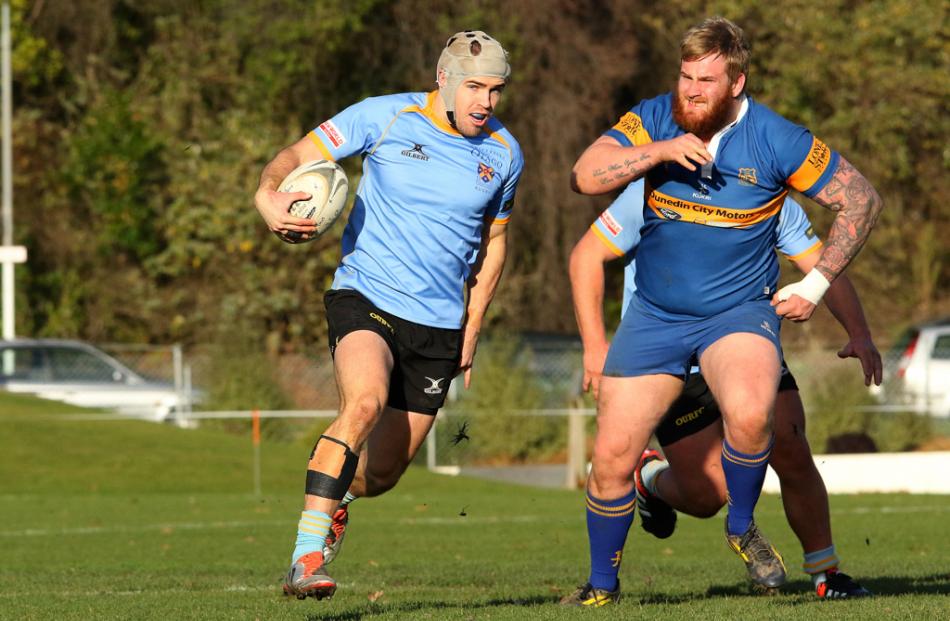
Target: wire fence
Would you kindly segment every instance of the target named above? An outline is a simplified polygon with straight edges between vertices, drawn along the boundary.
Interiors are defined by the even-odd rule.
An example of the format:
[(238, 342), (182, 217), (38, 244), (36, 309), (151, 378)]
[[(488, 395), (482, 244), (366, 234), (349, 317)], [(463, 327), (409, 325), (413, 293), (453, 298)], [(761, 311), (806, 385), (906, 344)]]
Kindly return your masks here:
[[(489, 341), (480, 346), (471, 391), (460, 388), (461, 381), (451, 383), (448, 400), (427, 442), (424, 459), (430, 468), (448, 470), (511, 464), (542, 466), (585, 463), (593, 434), (595, 405), (590, 396), (581, 393), (582, 349), (577, 338), (531, 334)], [(228, 405), (217, 398), (222, 382), (243, 387), (252, 383), (247, 375), (222, 367), (210, 348), (183, 349), (177, 346), (142, 346), (107, 344), (100, 347), (121, 363), (151, 382), (161, 383), (180, 398), (166, 417), (182, 426), (196, 426), (215, 419), (234, 420), (250, 417), (251, 410), (264, 411), (264, 434), (282, 439), (311, 436), (332, 421), (339, 403), (330, 356), (282, 355), (249, 365), (254, 376), (267, 376), (278, 394), (276, 408), (271, 394), (259, 401), (251, 391)], [(922, 408), (919, 396), (908, 397), (895, 388), (901, 350), (885, 353), (885, 387), (865, 388), (860, 363), (854, 359), (840, 360), (833, 349), (787, 350), (786, 359), (796, 378), (806, 410), (808, 435), (814, 451), (890, 451), (921, 447), (934, 438), (950, 434), (950, 419), (939, 418), (942, 412), (926, 407), (947, 398), (942, 391), (950, 390), (950, 377), (931, 382)]]
[[(522, 335), (489, 341), (480, 346), (471, 390), (461, 389), (461, 381), (452, 382), (446, 404), (417, 459), (434, 471), (492, 476), (504, 470), (503, 478), (572, 487), (583, 482), (595, 428), (595, 402), (581, 391), (582, 348), (575, 338), (540, 335)], [(268, 357), (258, 353), (250, 365), (229, 367), (213, 349), (105, 344), (99, 347), (121, 365), (149, 382), (163, 386), (180, 399), (164, 419), (185, 427), (216, 424), (253, 438), (256, 452), (262, 434), (268, 438), (310, 441), (336, 417), (338, 400), (332, 363), (328, 355), (287, 355)], [(902, 350), (885, 353), (885, 389), (866, 388), (860, 364), (856, 359), (839, 360), (834, 349), (786, 350), (786, 359), (796, 378), (806, 410), (808, 436), (814, 452), (890, 452), (924, 448), (950, 450), (950, 419), (940, 417), (939, 410), (920, 408), (916, 395), (909, 399), (892, 386), (898, 384)], [(267, 378), (282, 407), (275, 407), (272, 393), (238, 392), (237, 405), (227, 405), (220, 399), (221, 386), (249, 387), (254, 377)], [(925, 403), (939, 403), (950, 381), (936, 378)], [(70, 370), (91, 379), (92, 369), (73, 361)], [(122, 415), (89, 413), (88, 418), (120, 418), (131, 413), (121, 409)]]

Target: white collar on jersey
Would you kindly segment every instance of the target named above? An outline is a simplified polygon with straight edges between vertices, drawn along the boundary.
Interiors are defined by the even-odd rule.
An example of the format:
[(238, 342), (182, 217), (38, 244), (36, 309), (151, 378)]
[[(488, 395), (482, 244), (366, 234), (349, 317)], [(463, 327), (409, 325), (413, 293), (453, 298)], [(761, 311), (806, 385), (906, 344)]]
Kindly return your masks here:
[[(736, 118), (733, 122), (719, 130), (711, 139), (708, 144), (707, 150), (714, 160), (716, 158), (719, 145), (723, 136), (739, 123), (748, 111), (748, 99), (744, 92), (741, 96), (740, 108)], [(709, 179), (712, 177), (712, 169), (713, 163), (711, 162), (702, 166), (701, 177)]]
[(748, 111), (748, 99), (746, 95), (742, 93), (740, 101), (740, 108), (736, 118), (733, 122), (719, 130), (711, 139), (708, 145), (707, 149), (714, 159), (716, 157), (719, 145), (722, 138), (725, 134), (739, 123)]

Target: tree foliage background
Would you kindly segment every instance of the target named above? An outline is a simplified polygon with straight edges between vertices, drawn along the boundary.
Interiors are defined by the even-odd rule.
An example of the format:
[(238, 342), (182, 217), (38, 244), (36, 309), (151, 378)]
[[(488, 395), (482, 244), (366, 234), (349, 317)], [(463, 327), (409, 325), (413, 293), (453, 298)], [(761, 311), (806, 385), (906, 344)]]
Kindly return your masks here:
[[(268, 233), (252, 204), (260, 170), (275, 152), (347, 105), (370, 95), (433, 88), (435, 60), (447, 37), (458, 30), (484, 28), (508, 47), (515, 75), (497, 114), (521, 141), (527, 162), (511, 232), (511, 256), (490, 319), (511, 329), (575, 331), (565, 273), (569, 250), (611, 197), (585, 198), (569, 191), (569, 170), (580, 152), (637, 100), (670, 89), (676, 76), (678, 39), (687, 27), (709, 15), (724, 14), (744, 27), (753, 42), (750, 93), (787, 117), (807, 126), (861, 169), (883, 195), (887, 208), (869, 243), (850, 270), (877, 334), (885, 340), (910, 321), (950, 312), (947, 263), (950, 234), (948, 113), (950, 62), (946, 2), (889, 0), (763, 3), (757, 1), (533, 0), (13, 0), (15, 241), (29, 247), (30, 261), (17, 269), (17, 332), (24, 335), (81, 337), (95, 341), (210, 342), (239, 330), (275, 351), (308, 349), (326, 337), (321, 300), (338, 259), (342, 222), (317, 242), (293, 248)], [(841, 339), (826, 314), (786, 337), (813, 340)], [(826, 231), (832, 216), (813, 204), (808, 213)], [(358, 157), (345, 164), (353, 182), (359, 174)], [(704, 260), (684, 252), (683, 261)]]

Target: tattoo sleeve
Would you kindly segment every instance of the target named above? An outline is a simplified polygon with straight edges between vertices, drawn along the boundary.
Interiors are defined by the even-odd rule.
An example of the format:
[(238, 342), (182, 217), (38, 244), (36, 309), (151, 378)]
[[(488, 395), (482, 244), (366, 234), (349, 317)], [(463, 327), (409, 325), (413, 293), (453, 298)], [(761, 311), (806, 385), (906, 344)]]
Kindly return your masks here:
[(863, 175), (841, 156), (838, 167), (829, 183), (814, 197), (815, 201), (837, 214), (832, 224), (824, 249), (816, 267), (829, 281), (833, 281), (847, 266), (858, 253), (866, 241), (883, 207), (882, 199)]

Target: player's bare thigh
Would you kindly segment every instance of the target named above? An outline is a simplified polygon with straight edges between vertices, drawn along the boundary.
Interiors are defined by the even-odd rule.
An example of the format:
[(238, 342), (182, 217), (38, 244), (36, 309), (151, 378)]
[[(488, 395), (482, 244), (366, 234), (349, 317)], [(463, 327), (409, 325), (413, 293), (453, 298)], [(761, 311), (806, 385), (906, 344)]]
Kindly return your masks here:
[(722, 412), (728, 441), (736, 450), (746, 453), (759, 453), (767, 447), (770, 437), (770, 427), (769, 420), (776, 396), (780, 373), (780, 357), (775, 345), (766, 338), (750, 333), (740, 332), (727, 335), (717, 340), (701, 354), (700, 364), (705, 378)]
[(590, 483), (591, 493), (600, 498), (613, 498), (629, 492), (634, 468), (656, 425), (682, 390), (683, 380), (672, 375), (656, 374), (631, 377), (619, 377), (603, 376), (598, 404), (597, 427), (592, 460), (592, 469)]
[(344, 335), (336, 347), (334, 355), (334, 368), (341, 402), (340, 414), (327, 430), (327, 434), (346, 442), (355, 449), (364, 443), (385, 405), (389, 390), (389, 380), (393, 366), (393, 356), (385, 340), (377, 333), (367, 330), (357, 330)]

